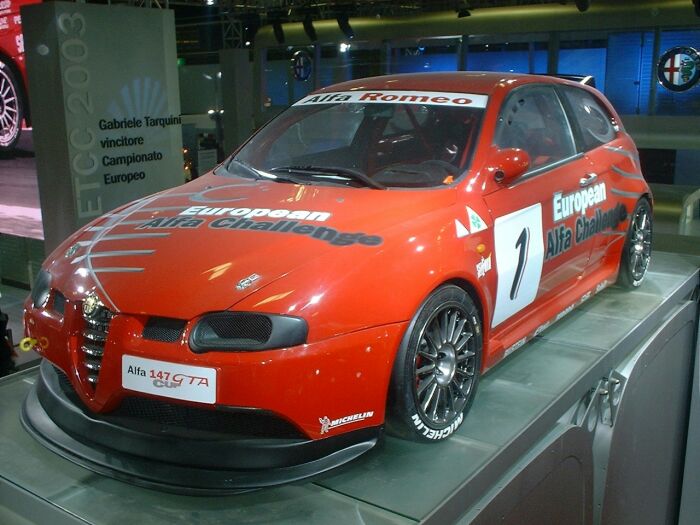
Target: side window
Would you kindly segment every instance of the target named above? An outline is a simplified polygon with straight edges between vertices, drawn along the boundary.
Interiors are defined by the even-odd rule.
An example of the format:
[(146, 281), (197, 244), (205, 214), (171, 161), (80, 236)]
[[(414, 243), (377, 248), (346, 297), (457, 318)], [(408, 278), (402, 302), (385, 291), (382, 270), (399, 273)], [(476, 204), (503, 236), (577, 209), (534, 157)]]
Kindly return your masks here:
[(528, 152), (531, 160), (531, 169), (537, 169), (574, 155), (575, 147), (570, 127), (558, 97), (554, 90), (548, 86), (538, 86), (518, 89), (508, 97), (501, 110), (495, 133), (494, 144), (501, 148), (519, 148)]
[(602, 104), (597, 101), (594, 96), (582, 89), (571, 87), (565, 87), (563, 90), (566, 98), (573, 111), (573, 116), (580, 130), (584, 148), (587, 151), (594, 148), (611, 141), (615, 138), (619, 128)]

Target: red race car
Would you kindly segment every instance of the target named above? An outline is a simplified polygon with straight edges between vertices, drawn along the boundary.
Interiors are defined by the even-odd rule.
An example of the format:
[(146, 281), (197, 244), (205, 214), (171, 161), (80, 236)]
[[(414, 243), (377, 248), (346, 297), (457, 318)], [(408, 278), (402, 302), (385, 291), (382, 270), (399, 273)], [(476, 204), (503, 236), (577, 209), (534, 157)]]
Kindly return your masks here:
[(14, 148), (19, 138), (23, 119), (28, 119), (29, 115), (27, 99), (24, 48), (20, 12), (20, 6), (37, 3), (41, 0), (0, 0), (0, 153), (10, 151)]
[(376, 77), (329, 86), (302, 99), (259, 131), (226, 162), (192, 183), (136, 201), (96, 220), (69, 238), (47, 259), (26, 305), (26, 329), (45, 359), (37, 387), (24, 404), (25, 427), (56, 451), (97, 471), (176, 491), (227, 491), (299, 479), (346, 462), (372, 447), (384, 428), (407, 439), (437, 442), (457, 432), (473, 401), (480, 375), (582, 302), (616, 281), (633, 288), (643, 281), (651, 257), (651, 193), (641, 174), (637, 151), (614, 110), (598, 91), (571, 81), (542, 76), (467, 72)]

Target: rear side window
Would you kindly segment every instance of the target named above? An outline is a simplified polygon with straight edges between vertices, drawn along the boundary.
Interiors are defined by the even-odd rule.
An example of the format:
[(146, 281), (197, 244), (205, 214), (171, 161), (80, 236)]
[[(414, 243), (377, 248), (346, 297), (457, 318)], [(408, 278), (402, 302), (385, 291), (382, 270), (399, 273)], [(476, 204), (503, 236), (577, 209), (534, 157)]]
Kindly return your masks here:
[(583, 143), (584, 150), (588, 151), (613, 140), (616, 136), (619, 128), (604, 106), (592, 95), (585, 90), (567, 86), (563, 88), (564, 94), (573, 112), (573, 118), (578, 126)]
[(501, 111), (496, 129), (494, 143), (500, 148), (521, 148), (529, 153), (532, 169), (537, 169), (575, 155), (575, 148), (572, 133), (558, 97), (553, 88), (546, 86), (520, 88), (509, 96)]

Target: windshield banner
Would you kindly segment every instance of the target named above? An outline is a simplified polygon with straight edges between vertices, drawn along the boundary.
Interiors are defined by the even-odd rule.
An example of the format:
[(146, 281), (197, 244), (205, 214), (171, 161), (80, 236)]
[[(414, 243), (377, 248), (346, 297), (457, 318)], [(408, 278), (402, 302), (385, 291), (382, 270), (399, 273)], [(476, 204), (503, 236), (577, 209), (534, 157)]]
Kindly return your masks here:
[(488, 99), (486, 95), (477, 94), (442, 92), (412, 91), (379, 90), (375, 91), (352, 91), (325, 93), (310, 95), (295, 103), (294, 106), (304, 106), (318, 104), (353, 103), (388, 103), (468, 107), (479, 108), (485, 108)]

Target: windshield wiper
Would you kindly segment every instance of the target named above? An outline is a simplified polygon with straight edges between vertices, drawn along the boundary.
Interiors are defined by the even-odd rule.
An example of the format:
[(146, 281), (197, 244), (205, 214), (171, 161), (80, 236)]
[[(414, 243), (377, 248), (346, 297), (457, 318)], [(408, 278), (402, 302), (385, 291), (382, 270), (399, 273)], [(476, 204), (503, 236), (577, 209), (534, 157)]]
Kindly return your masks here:
[(460, 169), (448, 162), (439, 160), (428, 160), (419, 164), (411, 165), (396, 165), (385, 168), (381, 171), (386, 172), (413, 174), (426, 174), (426, 168), (435, 167), (439, 168), (451, 175), (460, 175)]
[[(234, 165), (246, 174), (246, 175), (255, 179), (259, 179), (263, 178), (259, 172), (254, 168), (246, 163), (232, 158), (224, 167), (227, 173), (233, 175), (230, 168)], [(238, 175), (238, 173), (235, 174)]]
[(368, 187), (376, 189), (387, 189), (384, 185), (374, 180), (361, 171), (343, 167), (297, 166), (286, 166), (282, 167), (277, 167), (267, 170), (272, 173), (277, 173), (282, 172), (290, 174), (292, 173), (296, 174), (307, 175), (313, 177), (319, 177), (331, 182), (338, 182), (338, 178), (359, 182)]

